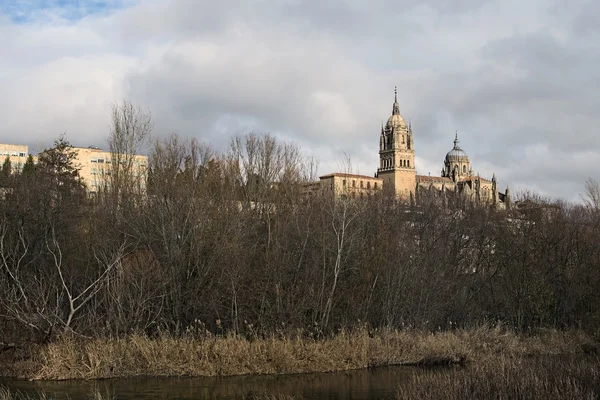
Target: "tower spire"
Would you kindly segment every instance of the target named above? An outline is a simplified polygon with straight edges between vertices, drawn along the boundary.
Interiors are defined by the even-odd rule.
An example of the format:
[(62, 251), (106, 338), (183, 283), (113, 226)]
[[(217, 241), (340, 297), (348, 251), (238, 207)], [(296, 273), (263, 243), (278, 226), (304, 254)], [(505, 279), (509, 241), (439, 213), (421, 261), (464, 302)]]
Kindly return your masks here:
[(457, 149), (458, 147), (459, 139), (458, 141), (457, 129), (455, 132), (454, 147), (454, 149)]
[(400, 115), (399, 106), (397, 99), (397, 86), (395, 86), (394, 92), (395, 94), (394, 99), (393, 110), (392, 115)]

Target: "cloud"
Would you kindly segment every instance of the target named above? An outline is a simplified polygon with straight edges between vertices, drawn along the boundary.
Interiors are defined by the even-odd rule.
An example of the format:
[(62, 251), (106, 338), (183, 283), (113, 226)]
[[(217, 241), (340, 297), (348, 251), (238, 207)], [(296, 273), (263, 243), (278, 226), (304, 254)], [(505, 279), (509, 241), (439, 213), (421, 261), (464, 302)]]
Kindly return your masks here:
[(347, 151), (358, 171), (371, 176), (378, 164), (378, 138), (380, 125), (391, 113), (394, 85), (398, 85), (401, 113), (414, 126), (418, 173), (439, 174), (445, 154), (451, 148), (455, 129), (476, 170), (489, 177), (494, 171), (503, 185), (534, 188), (544, 194), (575, 200), (586, 178), (600, 167), (600, 140), (594, 129), (600, 122), (597, 111), (600, 99), (595, 89), (600, 81), (597, 18), (600, 7), (591, 1), (560, 2), (504, 0), (349, 1), (333, 0), (308, 3), (295, 0), (233, 0), (226, 2), (186, 0), (115, 1), (89, 2), (19, 2), (17, 7), (0, 6), (0, 42), (3, 62), (0, 66), (0, 119), (0, 140), (7, 142), (48, 143), (64, 130), (77, 145), (101, 144), (107, 135), (110, 104), (125, 98), (151, 110), (155, 121), (155, 137), (175, 132), (209, 141), (222, 150), (232, 135), (253, 131), (268, 132), (299, 143), (307, 154), (320, 156), (321, 173), (334, 172), (340, 152)]

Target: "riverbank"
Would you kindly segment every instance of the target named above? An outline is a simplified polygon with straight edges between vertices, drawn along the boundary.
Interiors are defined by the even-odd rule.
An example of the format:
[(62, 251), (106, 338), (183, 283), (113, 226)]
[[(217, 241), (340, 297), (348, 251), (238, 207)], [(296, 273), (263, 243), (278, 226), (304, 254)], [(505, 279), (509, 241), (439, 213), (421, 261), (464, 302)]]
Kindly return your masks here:
[(66, 336), (44, 346), (31, 346), (14, 355), (12, 362), (3, 354), (1, 375), (29, 379), (57, 380), (70, 379), (93, 379), (144, 376), (219, 376), (253, 374), (281, 374), (336, 371), (365, 368), (380, 365), (477, 362), (496, 356), (519, 358), (535, 356), (581, 353), (585, 351), (598, 351), (597, 341), (583, 332), (542, 331), (534, 335), (518, 335), (513, 332), (499, 328), (477, 328), (435, 333), (412, 331), (398, 331), (370, 333), (365, 330), (348, 333), (342, 332), (331, 338), (315, 340), (300, 336), (288, 338), (275, 338), (248, 340), (237, 336), (220, 337), (212, 336), (200, 338), (162, 336), (155, 339), (136, 334), (122, 338), (84, 339)]

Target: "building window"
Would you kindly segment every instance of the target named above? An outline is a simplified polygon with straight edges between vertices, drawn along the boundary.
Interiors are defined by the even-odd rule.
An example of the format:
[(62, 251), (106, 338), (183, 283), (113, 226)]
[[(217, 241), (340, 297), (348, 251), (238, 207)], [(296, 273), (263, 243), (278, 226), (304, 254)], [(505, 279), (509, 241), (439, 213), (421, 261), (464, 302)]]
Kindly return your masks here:
[(376, 181), (374, 184), (374, 189), (377, 189), (378, 187), (378, 185)]
[(407, 163), (407, 167), (410, 168), (410, 160), (408, 160)]
[(24, 152), (20, 152), (19, 155), (19, 157), (25, 157), (26, 156)]
[(370, 182), (367, 182), (367, 189), (370, 189)]
[(91, 163), (97, 163), (97, 159), (91, 159)]
[(346, 186), (346, 180), (343, 180), (343, 186)]
[(463, 173), (466, 173), (466, 165), (463, 165)]
[(100, 163), (104, 163), (104, 159), (98, 159), (97, 162)]
[(363, 186), (363, 182), (361, 179), (360, 183), (360, 187), (362, 190)]
[(356, 186), (356, 182), (354, 179), (352, 182), (352, 187), (355, 188)]

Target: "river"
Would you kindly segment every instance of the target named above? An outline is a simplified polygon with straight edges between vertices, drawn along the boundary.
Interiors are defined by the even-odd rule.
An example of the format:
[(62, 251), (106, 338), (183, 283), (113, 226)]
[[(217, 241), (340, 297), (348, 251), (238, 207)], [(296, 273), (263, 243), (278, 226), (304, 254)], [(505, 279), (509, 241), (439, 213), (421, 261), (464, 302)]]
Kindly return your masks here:
[(428, 370), (412, 367), (391, 366), (342, 372), (281, 375), (265, 375), (218, 377), (162, 378), (151, 377), (89, 381), (34, 381), (0, 380), (0, 384), (8, 388), (12, 391), (17, 390), (23, 393), (35, 394), (43, 390), (52, 399), (80, 399), (88, 397), (96, 388), (103, 394), (120, 400), (139, 399), (179, 399), (183, 400), (202, 399), (238, 399), (251, 397), (252, 394), (269, 394), (288, 395), (310, 399), (394, 399), (398, 383), (412, 379), (415, 374), (436, 374), (451, 373), (452, 368)]

